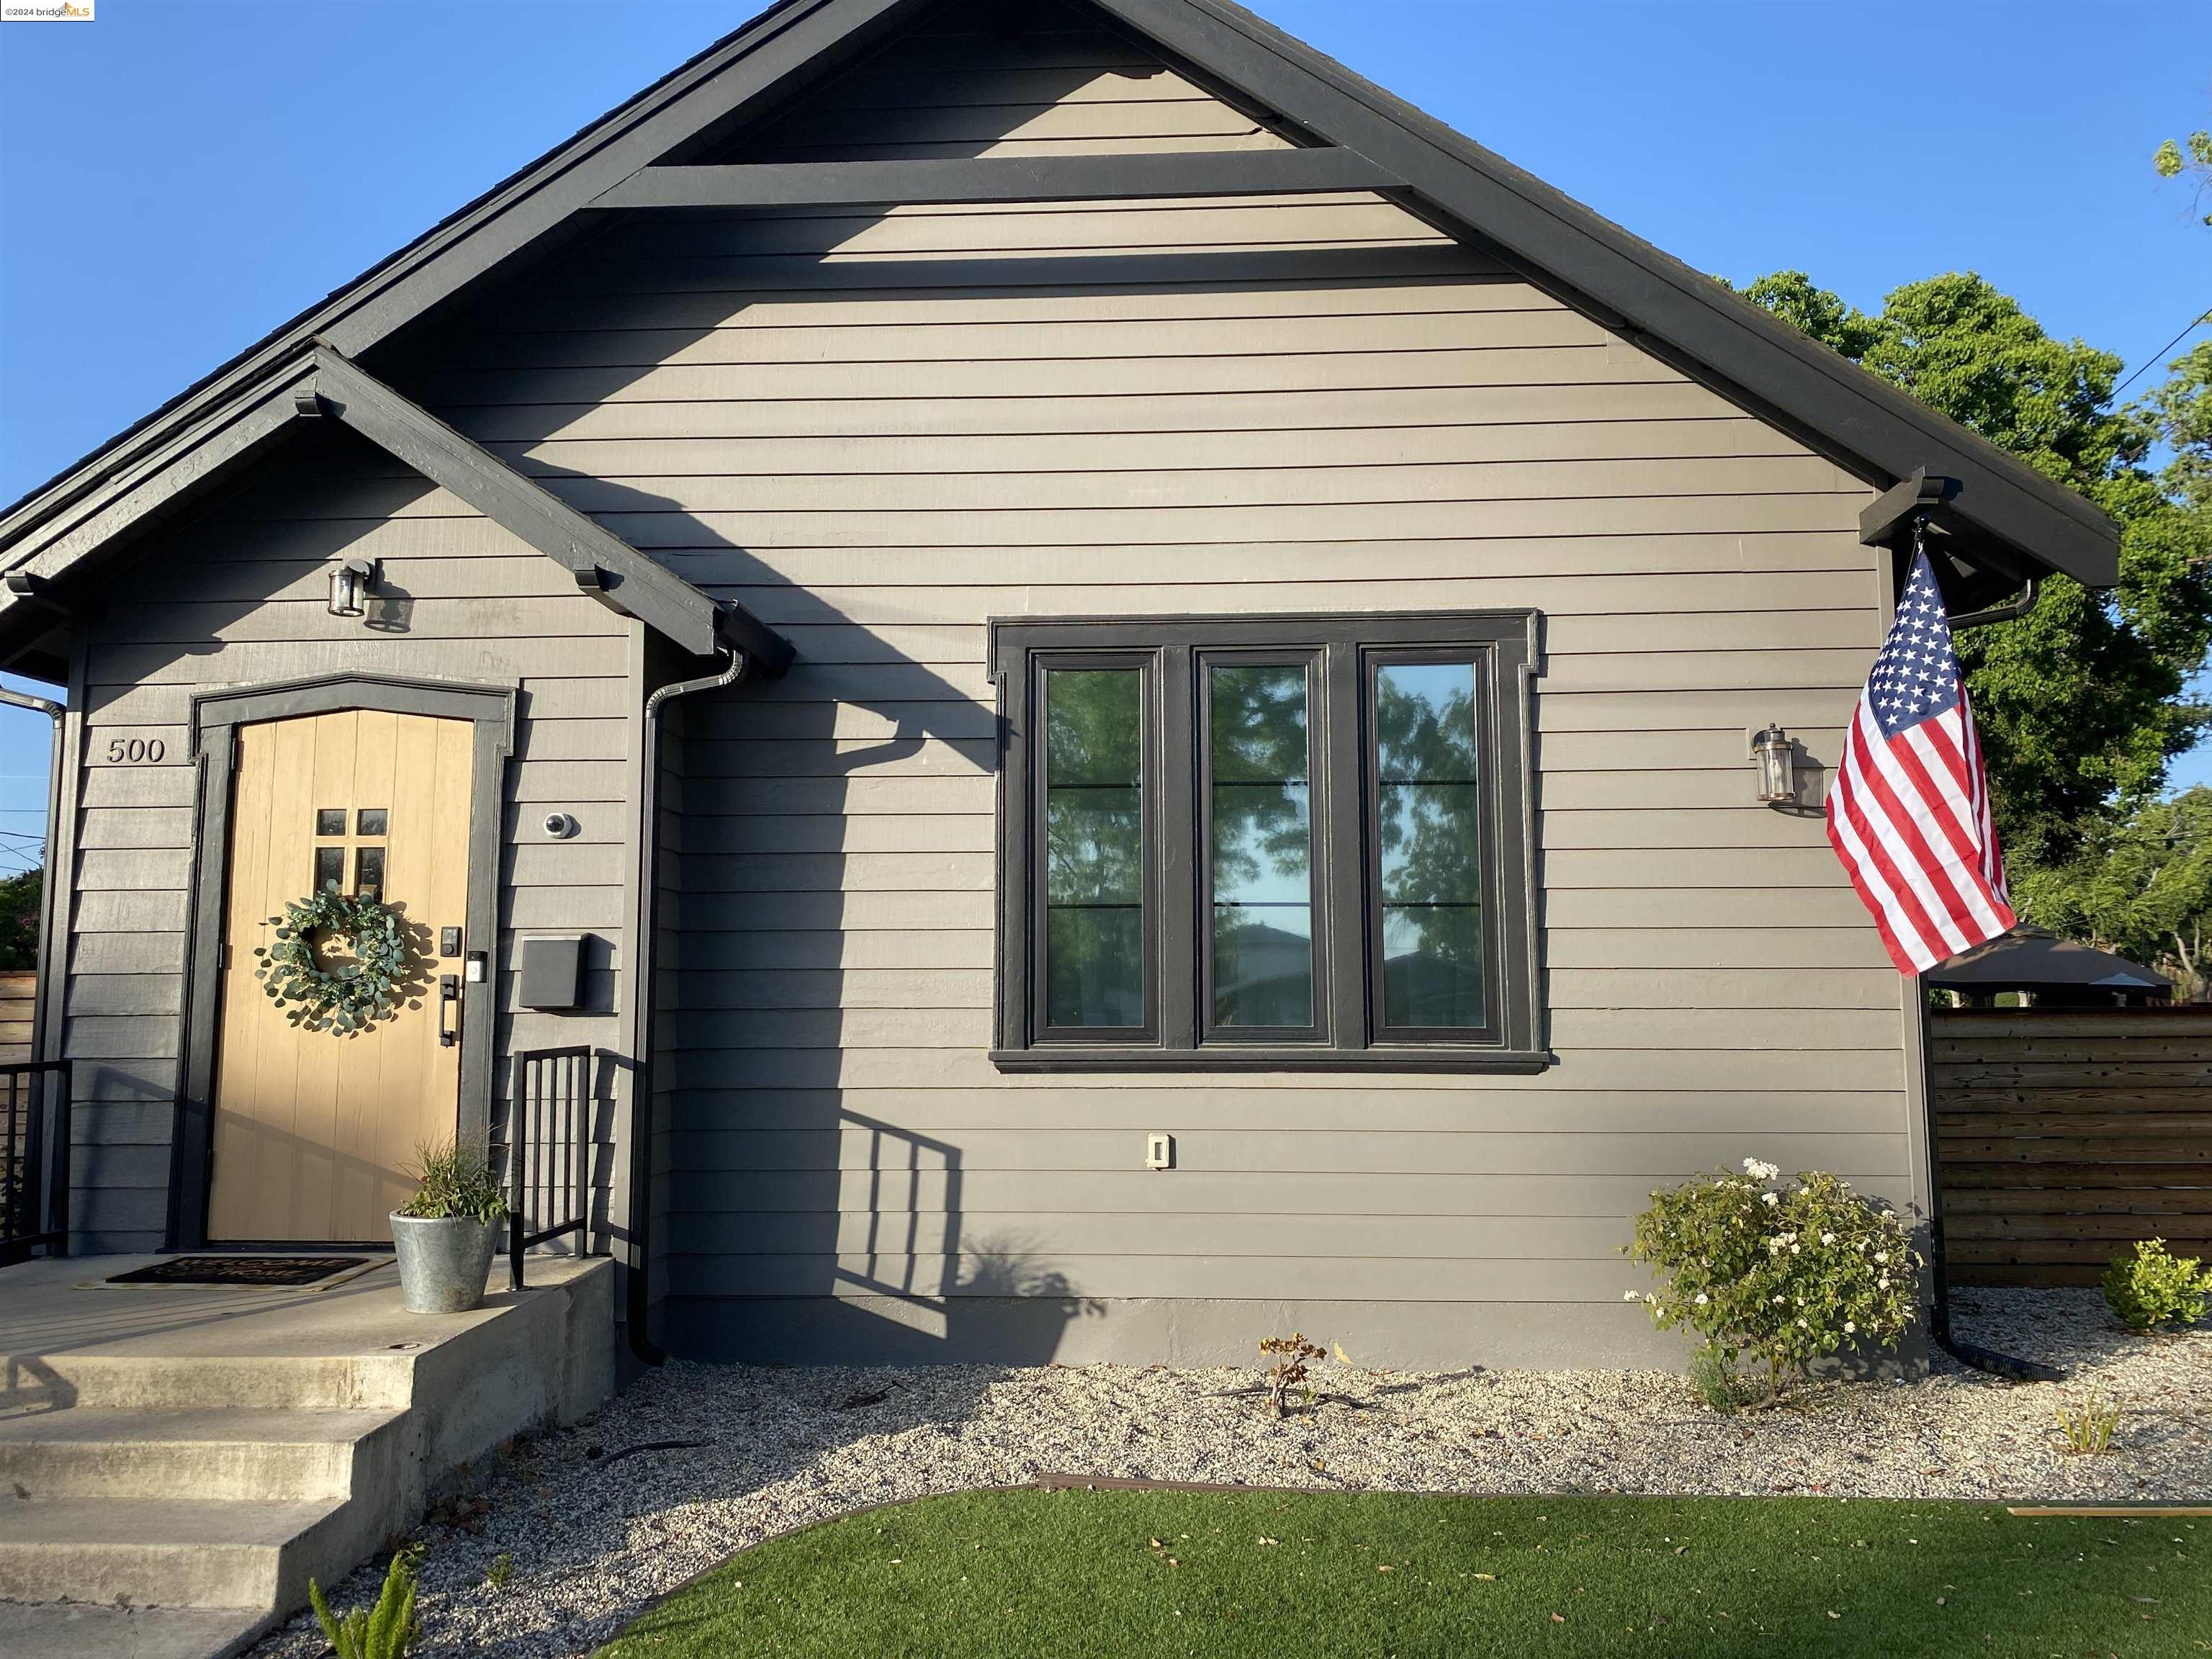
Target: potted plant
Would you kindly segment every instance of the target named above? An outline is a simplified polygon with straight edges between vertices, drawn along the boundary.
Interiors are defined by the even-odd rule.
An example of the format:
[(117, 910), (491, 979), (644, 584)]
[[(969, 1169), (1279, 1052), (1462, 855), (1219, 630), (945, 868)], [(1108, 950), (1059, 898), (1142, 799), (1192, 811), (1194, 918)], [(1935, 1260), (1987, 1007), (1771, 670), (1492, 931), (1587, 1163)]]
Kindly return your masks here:
[(421, 1149), (417, 1192), (390, 1218), (405, 1307), (416, 1313), (453, 1313), (472, 1310), (482, 1304), (498, 1236), (497, 1224), (509, 1213), (506, 1196), (482, 1159), (450, 1142)]

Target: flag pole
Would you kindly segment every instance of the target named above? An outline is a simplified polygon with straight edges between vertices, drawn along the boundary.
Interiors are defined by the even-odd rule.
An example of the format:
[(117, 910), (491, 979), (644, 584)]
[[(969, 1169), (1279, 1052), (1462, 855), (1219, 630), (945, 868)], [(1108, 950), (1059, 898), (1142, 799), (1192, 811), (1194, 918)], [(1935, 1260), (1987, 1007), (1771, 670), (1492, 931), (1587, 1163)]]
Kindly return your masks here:
[[(1915, 974), (1911, 981), (1920, 1073), (1923, 1126), (1929, 1183), (1929, 1262), (1934, 1295), (1929, 1328), (1932, 1342), (1964, 1366), (2019, 1382), (2060, 1382), (2066, 1373), (2047, 1364), (2020, 1358), (1956, 1339), (1952, 1330), (1943, 1206), (1941, 1152), (1929, 1063), (1929, 1023), (1924, 978)], [(1923, 509), (1912, 514), (1911, 558), (1923, 557), (1929, 514)], [(2021, 611), (1979, 612), (1962, 620), (1972, 623), (1996, 621), (2025, 612)], [(2024, 600), (2033, 603), (2033, 582)]]

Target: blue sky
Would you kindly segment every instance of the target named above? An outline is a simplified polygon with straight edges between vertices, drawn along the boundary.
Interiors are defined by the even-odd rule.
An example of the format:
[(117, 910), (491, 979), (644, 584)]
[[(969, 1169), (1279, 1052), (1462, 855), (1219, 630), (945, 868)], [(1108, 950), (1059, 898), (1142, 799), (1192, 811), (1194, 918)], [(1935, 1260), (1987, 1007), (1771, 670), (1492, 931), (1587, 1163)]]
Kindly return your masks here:
[[(1271, 19), (1689, 262), (1738, 280), (1792, 265), (1869, 308), (1892, 286), (1946, 270), (1975, 268), (2014, 293), (2048, 327), (2142, 362), (2212, 302), (2212, 234), (2148, 165), (2160, 138), (2212, 123), (2212, 18), (2172, 4), (1914, 3), (1474, 3), (1460, 0), (1255, 0)], [(91, 25), (9, 26), (0, 41), (0, 501), (31, 489), (240, 348), (740, 22), (757, 7), (735, 0), (103, 0)], [(36, 829), (45, 781), (45, 720), (0, 708), (0, 833)], [(2211, 745), (2184, 762), (2176, 781), (2212, 781)]]

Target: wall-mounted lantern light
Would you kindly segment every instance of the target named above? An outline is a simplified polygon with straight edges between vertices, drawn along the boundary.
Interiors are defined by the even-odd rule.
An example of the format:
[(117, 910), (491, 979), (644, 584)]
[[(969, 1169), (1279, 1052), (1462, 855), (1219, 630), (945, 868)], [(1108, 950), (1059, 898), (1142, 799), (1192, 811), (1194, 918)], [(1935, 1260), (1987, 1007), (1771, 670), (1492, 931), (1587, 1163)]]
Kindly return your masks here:
[(365, 615), (365, 599), (376, 587), (379, 573), (378, 562), (356, 557), (343, 561), (331, 573), (327, 611), (334, 617), (359, 618)]
[(1752, 751), (1758, 765), (1758, 799), (1769, 805), (1796, 804), (1798, 799), (1794, 741), (1777, 725), (1771, 724), (1752, 738)]

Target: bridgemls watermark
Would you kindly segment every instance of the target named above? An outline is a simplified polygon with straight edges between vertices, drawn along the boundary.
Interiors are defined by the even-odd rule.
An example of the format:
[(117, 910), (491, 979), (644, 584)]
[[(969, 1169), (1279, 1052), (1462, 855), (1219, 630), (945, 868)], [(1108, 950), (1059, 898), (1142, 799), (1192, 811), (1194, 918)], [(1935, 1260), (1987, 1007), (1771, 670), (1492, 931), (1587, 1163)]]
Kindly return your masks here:
[(94, 0), (0, 0), (0, 21), (94, 21)]

